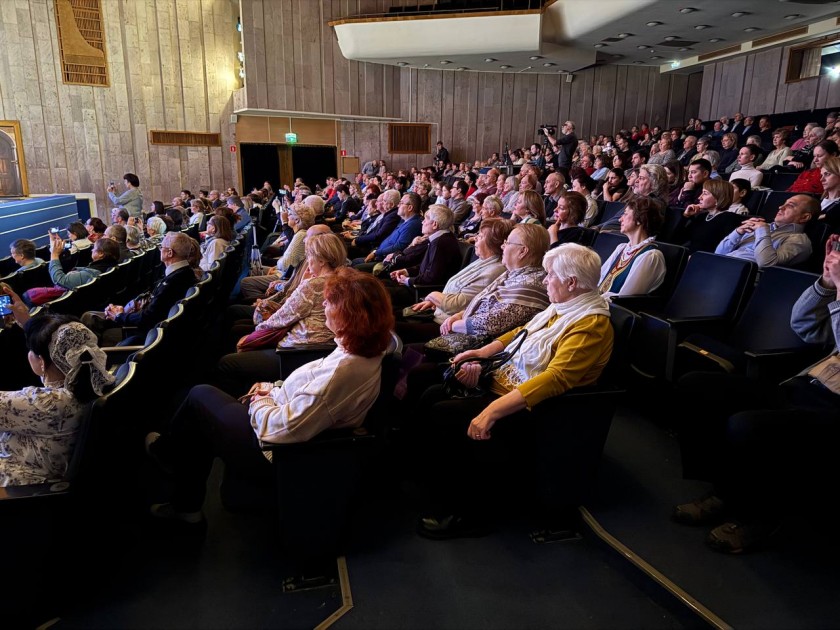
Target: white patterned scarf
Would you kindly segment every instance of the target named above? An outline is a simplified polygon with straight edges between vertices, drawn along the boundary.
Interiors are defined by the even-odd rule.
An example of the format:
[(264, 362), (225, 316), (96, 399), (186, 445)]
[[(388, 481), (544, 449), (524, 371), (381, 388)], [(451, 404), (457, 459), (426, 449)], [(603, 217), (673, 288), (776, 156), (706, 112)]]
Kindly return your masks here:
[[(596, 315), (610, 316), (609, 303), (596, 291), (590, 291), (562, 303), (553, 303), (546, 309), (534, 317), (525, 327), (529, 332), (519, 350), (506, 365), (499, 369), (499, 377), (515, 387), (545, 371), (553, 356), (552, 347), (557, 339), (561, 337), (567, 328), (585, 317)], [(550, 326), (546, 325), (553, 317), (557, 318)]]

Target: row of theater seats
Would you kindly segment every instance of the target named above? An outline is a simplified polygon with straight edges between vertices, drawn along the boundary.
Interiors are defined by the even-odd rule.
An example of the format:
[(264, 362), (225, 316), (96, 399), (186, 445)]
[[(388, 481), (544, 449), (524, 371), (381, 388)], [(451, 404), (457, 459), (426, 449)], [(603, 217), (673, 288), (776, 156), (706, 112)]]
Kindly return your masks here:
[[(812, 253), (809, 259), (795, 266), (794, 268), (815, 273), (821, 272), (825, 251), (825, 245), (831, 233), (831, 227), (825, 222), (813, 219), (804, 226), (806, 235), (811, 239)], [(750, 216), (760, 216), (769, 222), (773, 222), (780, 206), (789, 198), (800, 193), (793, 193), (778, 191), (765, 191), (757, 190), (752, 192), (750, 203), (746, 204), (752, 214), (743, 216), (745, 221)], [(656, 238), (657, 244), (669, 243), (679, 245), (681, 240), (679, 236), (685, 223), (684, 208), (677, 206), (668, 206), (665, 211), (663, 224)], [(603, 223), (619, 215), (623, 211), (625, 203), (617, 202), (605, 202), (597, 222)], [(595, 230), (587, 230), (590, 239), (584, 238), (582, 244), (590, 246), (598, 239), (609, 233), (599, 233)], [(628, 240), (620, 233), (612, 233), (614, 237), (613, 250), (618, 243)], [(603, 250), (599, 247), (599, 253)]]

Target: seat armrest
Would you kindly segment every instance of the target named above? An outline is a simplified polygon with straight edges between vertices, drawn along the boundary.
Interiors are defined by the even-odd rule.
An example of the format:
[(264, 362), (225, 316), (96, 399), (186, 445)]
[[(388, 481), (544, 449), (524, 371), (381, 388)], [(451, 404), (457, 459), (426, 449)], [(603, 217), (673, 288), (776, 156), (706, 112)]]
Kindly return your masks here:
[(631, 311), (638, 313), (642, 311), (655, 311), (663, 305), (663, 298), (655, 295), (640, 295), (613, 296), (610, 301), (614, 304), (619, 305)]
[(18, 499), (34, 499), (53, 496), (59, 496), (67, 494), (70, 489), (70, 482), (60, 480), (36, 484), (32, 484), (17, 486), (7, 486), (0, 489), (0, 502), (7, 500)]

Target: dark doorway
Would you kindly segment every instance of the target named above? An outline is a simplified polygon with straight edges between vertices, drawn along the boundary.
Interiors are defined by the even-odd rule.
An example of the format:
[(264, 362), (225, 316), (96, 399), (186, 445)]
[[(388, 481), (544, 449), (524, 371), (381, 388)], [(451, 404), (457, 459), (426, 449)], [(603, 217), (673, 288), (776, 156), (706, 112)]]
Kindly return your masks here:
[(270, 182), (275, 190), (280, 186), (280, 165), (279, 146), (275, 144), (240, 144), (242, 171), (242, 187), (240, 191), (243, 195), (248, 194), (255, 188), (261, 189), (265, 181)]
[(316, 185), (324, 185), (328, 176), (337, 177), (336, 146), (302, 146), (292, 145), (292, 153), (293, 173), (295, 178), (301, 178), (310, 188), (314, 193)]

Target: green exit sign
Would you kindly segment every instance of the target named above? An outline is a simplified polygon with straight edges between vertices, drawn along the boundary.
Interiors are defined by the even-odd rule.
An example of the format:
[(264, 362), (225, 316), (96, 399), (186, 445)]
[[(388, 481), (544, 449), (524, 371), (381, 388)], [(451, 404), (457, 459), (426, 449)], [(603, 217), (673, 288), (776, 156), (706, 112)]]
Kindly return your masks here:
[(293, 144), (297, 143), (297, 134), (295, 133), (290, 132), (285, 134), (285, 139), (287, 144)]

